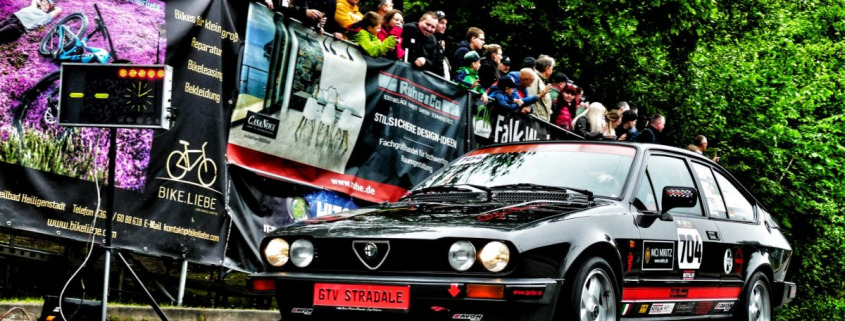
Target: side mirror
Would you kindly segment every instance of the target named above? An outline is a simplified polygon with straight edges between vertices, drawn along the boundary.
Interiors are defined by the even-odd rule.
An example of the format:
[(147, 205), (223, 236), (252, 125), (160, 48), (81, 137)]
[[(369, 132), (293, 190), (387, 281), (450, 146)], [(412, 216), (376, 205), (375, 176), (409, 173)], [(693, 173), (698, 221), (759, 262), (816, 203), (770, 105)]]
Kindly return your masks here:
[(661, 216), (673, 208), (686, 207), (691, 207), (695, 206), (698, 198), (696, 189), (691, 187), (665, 186), (662, 193), (661, 212)]

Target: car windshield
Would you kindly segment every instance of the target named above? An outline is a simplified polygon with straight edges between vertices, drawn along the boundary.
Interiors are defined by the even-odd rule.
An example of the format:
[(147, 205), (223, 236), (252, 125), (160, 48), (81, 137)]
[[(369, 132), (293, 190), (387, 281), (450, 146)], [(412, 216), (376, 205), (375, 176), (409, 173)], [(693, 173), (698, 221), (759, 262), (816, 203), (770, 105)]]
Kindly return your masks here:
[(632, 164), (636, 149), (628, 146), (589, 144), (536, 144), (493, 147), (477, 150), (457, 160), (441, 171), (436, 173), (420, 185), (417, 189), (435, 186), (469, 184), (491, 187), (504, 186), (524, 183), (582, 189), (592, 191), (596, 196), (619, 197)]

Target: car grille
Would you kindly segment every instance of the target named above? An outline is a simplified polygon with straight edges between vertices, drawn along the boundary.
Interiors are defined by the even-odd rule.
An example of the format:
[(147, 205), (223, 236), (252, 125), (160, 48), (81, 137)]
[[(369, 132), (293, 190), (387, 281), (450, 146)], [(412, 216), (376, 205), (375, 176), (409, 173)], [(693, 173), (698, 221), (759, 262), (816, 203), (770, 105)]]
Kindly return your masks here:
[(452, 192), (448, 193), (439, 193), (423, 194), (413, 195), (410, 199), (421, 202), (449, 202), (472, 201), (482, 201), (486, 199), (486, 194), (477, 192)]
[(512, 192), (498, 192), (493, 195), (493, 199), (503, 202), (521, 202), (535, 200), (567, 201), (571, 199), (571, 195), (566, 193), (552, 192), (543, 192), (533, 191), (529, 192), (525, 191), (516, 191)]

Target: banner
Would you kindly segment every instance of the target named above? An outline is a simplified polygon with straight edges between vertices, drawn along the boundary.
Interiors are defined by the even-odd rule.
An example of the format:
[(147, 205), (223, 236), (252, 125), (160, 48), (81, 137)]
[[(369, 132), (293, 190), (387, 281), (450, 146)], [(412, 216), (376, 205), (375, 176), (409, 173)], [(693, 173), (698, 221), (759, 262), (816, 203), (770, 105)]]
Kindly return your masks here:
[[(105, 236), (105, 192), (108, 169), (108, 128), (65, 128), (55, 123), (59, 65), (66, 62), (120, 62), (127, 60), (134, 64), (170, 64), (173, 68), (172, 106), (179, 111), (172, 130), (118, 129), (112, 245), (149, 254), (183, 258), (200, 263), (218, 264), (222, 262), (229, 222), (225, 214), (225, 144), (228, 126), (221, 120), (229, 117), (236, 84), (233, 80), (240, 38), (230, 8), (221, 0), (193, 1), (124, 0), (100, 1), (56, 0), (51, 21), (31, 28), (14, 40), (0, 45), (0, 137), (0, 218), (6, 227), (78, 240), (87, 240), (92, 233), (101, 244)], [(0, 4), (0, 19), (9, 17), (32, 4), (32, 0), (8, 0)], [(114, 101), (101, 96), (103, 108), (109, 108)], [(93, 80), (105, 87), (113, 82)], [(110, 35), (113, 52), (106, 35)], [(68, 40), (60, 45), (58, 39)]]
[(405, 191), (467, 150), (468, 92), (447, 81), (412, 69), (408, 63), (366, 56), (353, 44), (324, 36), (297, 23), (285, 26), (280, 18), (262, 6), (253, 4), (249, 14), (241, 73), (241, 92), (232, 116), (228, 154), (231, 163), (274, 177), (312, 186), (333, 190), (364, 200), (374, 202), (398, 199)]
[(291, 224), (311, 218), (329, 215), (343, 211), (355, 209), (369, 204), (367, 202), (357, 201), (349, 197), (329, 190), (315, 189), (298, 184), (265, 178), (249, 170), (235, 166), (231, 167), (229, 189), (237, 192), (231, 193), (228, 205), (232, 213), (239, 213), (232, 216), (234, 225), (227, 250), (227, 265), (249, 271), (258, 271), (262, 269), (261, 254), (259, 250), (260, 242), (267, 233)]
[(541, 140), (584, 139), (578, 135), (536, 117), (506, 110), (492, 104), (486, 105), (475, 105), (471, 122), (475, 148), (492, 144), (525, 141)]

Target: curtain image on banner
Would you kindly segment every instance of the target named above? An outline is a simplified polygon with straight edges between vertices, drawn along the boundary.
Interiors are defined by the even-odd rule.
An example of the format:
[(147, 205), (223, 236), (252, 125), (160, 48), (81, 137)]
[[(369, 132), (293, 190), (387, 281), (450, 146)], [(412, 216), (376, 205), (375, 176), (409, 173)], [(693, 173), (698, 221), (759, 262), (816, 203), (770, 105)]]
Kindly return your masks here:
[[(270, 11), (258, 5), (252, 5), (250, 11), (251, 18), (247, 28), (246, 43), (241, 71), (241, 93), (233, 114), (230, 143), (295, 162), (338, 173), (343, 173), (359, 133), (365, 106), (364, 77), (366, 73), (366, 64), (357, 48), (348, 48), (350, 44), (320, 35), (297, 24), (291, 24), (292, 63), (277, 63), (279, 69), (292, 66), (294, 70), (276, 70), (274, 79), (268, 79), (275, 73), (269, 70), (272, 58), (284, 62), (280, 56), (271, 56), (275, 46), (285, 46), (282, 42), (273, 43), (274, 39), (281, 39), (271, 32), (282, 30), (270, 25), (273, 21)], [(289, 89), (288, 100), (276, 100), (272, 90), (276, 85), (274, 81), (284, 82), (284, 87)], [(260, 81), (257, 75), (265, 75)], [(285, 71), (287, 77), (280, 77)]]

